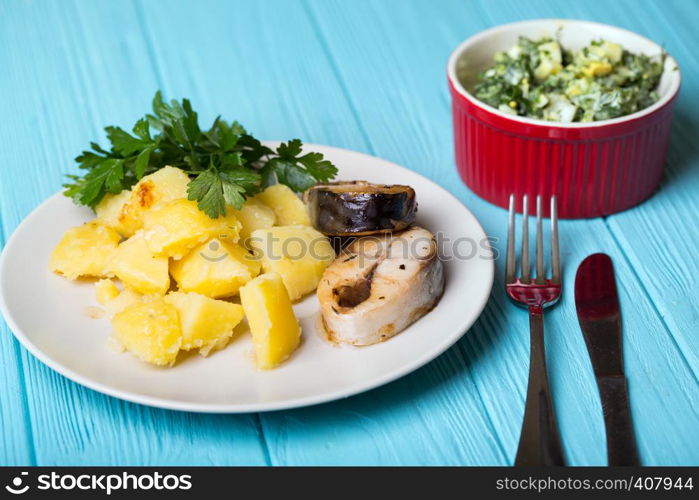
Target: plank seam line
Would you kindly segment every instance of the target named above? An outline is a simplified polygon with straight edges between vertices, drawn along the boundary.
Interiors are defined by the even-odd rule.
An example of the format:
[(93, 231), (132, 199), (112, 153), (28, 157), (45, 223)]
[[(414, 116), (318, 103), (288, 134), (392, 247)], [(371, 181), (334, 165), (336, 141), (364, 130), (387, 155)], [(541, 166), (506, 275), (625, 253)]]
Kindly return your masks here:
[[(659, 319), (671, 341), (679, 353), (680, 357), (689, 370), (698, 386), (699, 384), (699, 376), (685, 355), (671, 329), (652, 298), (652, 296), (634, 267), (631, 262), (629, 256), (617, 237), (614, 231), (608, 223), (608, 215), (601, 218), (612, 239), (626, 262), (647, 299), (652, 305), (652, 309)], [(491, 25), (493, 24), (493, 19), (489, 12), (484, 9), (480, 1), (476, 3), (484, 16), (489, 20)], [(671, 25), (657, 8), (656, 11), (667, 25)]]
[(271, 455), (265, 432), (264, 427), (260, 413), (254, 413), (254, 419), (256, 428), (262, 447), (264, 459), (267, 466), (272, 466), (273, 464), (271, 459)]
[(327, 38), (324, 34), (316, 16), (305, 0), (302, 4), (314, 32), (320, 43), (321, 49), (327, 60), (331, 70), (337, 81), (341, 91), (347, 102), (351, 113), (357, 125), (361, 135), (367, 146), (371, 154), (376, 155), (376, 151), (368, 134), (362, 124), (358, 110), (343, 78), (340, 70), (333, 57), (328, 43)]
[(643, 280), (638, 274), (623, 246), (622, 246), (613, 229), (609, 224), (606, 215), (603, 219), (604, 224), (626, 263), (629, 267), (645, 296), (652, 306), (652, 309), (659, 319), (668, 336), (679, 353), (681, 358), (694, 378), (695, 382), (699, 387), (699, 376), (692, 365), (686, 357), (684, 351), (680, 346), (672, 330), (667, 323), (652, 297)]
[[(27, 394), (27, 386), (25, 374), (25, 369), (21, 354), (21, 348), (17, 339), (13, 338), (13, 345), (15, 353), (15, 357), (17, 362), (19, 380), (22, 388), (21, 395), (21, 399), (22, 409), (26, 423), (27, 433), (26, 438), (29, 454), (30, 466), (37, 466), (36, 449), (33, 427)], [(10, 332), (9, 327), (8, 328), (8, 332)]]
[[(656, 16), (662, 20), (668, 30), (672, 33), (674, 30), (674, 26), (669, 18), (667, 18), (665, 11), (660, 9), (652, 2), (648, 3), (655, 12)], [(680, 35), (676, 37), (678, 44), (682, 45), (683, 50), (682, 55), (687, 56), (699, 63), (699, 60), (696, 56), (696, 52), (688, 46), (685, 40)], [(645, 21), (642, 17), (636, 17), (640, 22), (642, 24), (647, 25)], [(664, 40), (661, 45), (664, 49), (667, 41)], [(681, 69), (684, 72), (688, 65), (686, 65)]]
[[(34, 435), (30, 410), (27, 395), (27, 384), (25, 374), (25, 368), (22, 360), (21, 353), (22, 348), (20, 346), (19, 341), (15, 338), (8, 325), (6, 325), (8, 334), (12, 336), (12, 343), (15, 357), (18, 376), (21, 392), (21, 402), (23, 417), (25, 421), (27, 432), (25, 437), (29, 454), (29, 459), (30, 463), (26, 465), (37, 466), (36, 453), (36, 447), (34, 439)], [(4, 248), (6, 241), (5, 235), (10, 233), (5, 231), (4, 219), (0, 225), (0, 249)]]
[(139, 1), (135, 0), (133, 2), (139, 26), (140, 26), (147, 49), (148, 58), (150, 59), (156, 81), (160, 90), (164, 91), (164, 88), (162, 74), (154, 48), (153, 38), (150, 33), (147, 26), (145, 13)]
[[(133, 1), (136, 12), (139, 25), (143, 34), (144, 40), (147, 47), (148, 56), (151, 62), (156, 81), (159, 88), (164, 91), (164, 86), (162, 74), (154, 48), (153, 38), (150, 33), (147, 26), (145, 13), (139, 1), (135, 0)], [(261, 443), (265, 465), (272, 466), (271, 456), (260, 415), (258, 412), (254, 417), (255, 426)]]
[[(472, 343), (465, 339), (467, 331), (462, 338), (456, 342), (455, 346), (461, 360), (464, 364), (474, 388), (478, 397), (478, 401), (487, 422), (488, 427), (491, 431), (500, 452), (505, 462), (505, 465), (509, 465), (509, 458), (501, 439), (500, 435), (497, 430), (494, 424), (489, 410), (484, 400), (473, 373), (472, 373), (469, 353), (464, 343), (468, 343), (472, 347), (473, 347)], [(473, 330), (475, 326), (474, 324), (469, 330)]]
[[(484, 401), (475, 379), (474, 380), (474, 385), (475, 387), (482, 405), (488, 418), (489, 424), (495, 433), (497, 441), (506, 460), (508, 457), (504, 451), (504, 447), (501, 441), (500, 435), (497, 431), (497, 429), (494, 424), (493, 419), (487, 406)], [(481, 16), (487, 20), (489, 26), (494, 25), (494, 20), (490, 13), (484, 7), (479, 0), (475, 4), (477, 9), (480, 11)], [(457, 342), (461, 349), (465, 349), (466, 347), (460, 346), (461, 342)], [(474, 324), (471, 328), (473, 329), (476, 325)], [(470, 373), (470, 366), (469, 371)]]
[[(368, 146), (371, 153), (376, 155), (376, 151), (370, 138), (361, 123), (360, 117), (357, 108), (345, 83), (340, 70), (333, 57), (330, 50), (329, 45), (316, 16), (306, 1), (303, 4), (308, 16), (312, 27), (321, 44), (322, 49), (328, 61), (330, 67), (337, 80), (341, 90), (358, 125), (360, 131)], [(491, 416), (474, 379), (473, 384), (476, 390), (477, 396), (485, 418), (498, 446), (500, 452), (505, 460), (508, 458), (499, 434), (497, 432)], [(460, 356), (464, 356), (462, 351), (463, 347), (459, 347)], [(473, 375), (468, 367), (467, 369), (473, 381)]]

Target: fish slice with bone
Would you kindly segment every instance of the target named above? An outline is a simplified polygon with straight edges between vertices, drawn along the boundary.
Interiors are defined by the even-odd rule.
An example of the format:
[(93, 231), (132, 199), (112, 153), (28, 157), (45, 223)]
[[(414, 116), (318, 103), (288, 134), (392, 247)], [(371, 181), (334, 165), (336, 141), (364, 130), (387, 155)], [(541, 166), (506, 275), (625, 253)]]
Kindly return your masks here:
[(438, 250), (434, 235), (429, 231), (420, 227), (412, 227), (401, 232), (362, 237), (350, 243), (325, 271), (317, 290), (323, 323), (329, 338), (336, 342), (363, 346), (385, 341), (403, 330), (432, 309), (440, 299), (444, 288), (443, 264), (438, 257)]

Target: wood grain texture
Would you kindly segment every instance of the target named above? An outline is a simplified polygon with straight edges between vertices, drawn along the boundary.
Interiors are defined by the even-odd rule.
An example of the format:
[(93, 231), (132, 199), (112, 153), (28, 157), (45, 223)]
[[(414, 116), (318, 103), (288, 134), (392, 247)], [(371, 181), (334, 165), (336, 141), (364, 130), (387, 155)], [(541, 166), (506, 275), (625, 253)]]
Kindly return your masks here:
[[(216, 56), (193, 59), (189, 67), (194, 73), (210, 75), (216, 86), (217, 74), (227, 67), (245, 67), (247, 78), (228, 82), (215, 94), (220, 102), (213, 109), (241, 109), (251, 106), (250, 117), (240, 119), (261, 137), (286, 137), (300, 136), (303, 140), (345, 145), (354, 149), (372, 151), (355, 118), (354, 102), (349, 100), (313, 22), (298, 4), (279, 2), (240, 4), (234, 8), (227, 2), (211, 3), (208, 11), (176, 11), (169, 19), (170, 30), (160, 31), (153, 41), (154, 52), (169, 68), (187, 64), (181, 51), (168, 51), (183, 30), (205, 26), (211, 36), (197, 45), (202, 51)], [(451, 415), (448, 393), (442, 397), (446, 403), (415, 406), (405, 397), (405, 408), (384, 403), (384, 412), (358, 411), (362, 399), (328, 405), (307, 411), (273, 413), (261, 416), (272, 464), (307, 463), (465, 463), (492, 463), (505, 461), (475, 390), (462, 395), (462, 410), (471, 416), (469, 426), (449, 421), (459, 415)], [(291, 451), (278, 445), (288, 431), (300, 431), (312, 427), (320, 444), (329, 438), (338, 443), (334, 447), (312, 446), (297, 438), (290, 443)], [(181, 77), (172, 81), (179, 95), (189, 95), (197, 102), (202, 101), (206, 110), (206, 84), (202, 87)], [(236, 49), (246, 42), (249, 32), (235, 24), (236, 20), (257, 20), (256, 43), (260, 44), (255, 57)], [(452, 377), (454, 370), (463, 371), (457, 360), (449, 360), (455, 367), (436, 365), (429, 372), (435, 383)], [(283, 44), (273, 42), (277, 27), (286, 24), (296, 27)], [(159, 10), (150, 2), (144, 2), (145, 21), (152, 26)], [(349, 455), (337, 451), (351, 444), (361, 438), (363, 446)], [(400, 437), (405, 434), (434, 436), (421, 441), (402, 442)], [(410, 393), (424, 390), (423, 377), (413, 378)], [(462, 442), (460, 446), (446, 447), (434, 446), (435, 442), (450, 441)], [(223, 40), (230, 51), (219, 55), (216, 42)], [(382, 405), (370, 396), (366, 407), (379, 409)], [(310, 452), (302, 457), (291, 452), (296, 448)], [(321, 123), (330, 120), (326, 128), (317, 128), (315, 120)], [(300, 415), (311, 415), (313, 424), (301, 419)], [(303, 84), (289, 85), (290, 77)], [(397, 383), (405, 387), (407, 380)], [(462, 446), (472, 452), (461, 451)]]
[[(311, 4), (311, 15), (315, 17), (349, 95), (371, 139), (380, 140), (370, 151), (424, 173), (449, 189), (466, 202), (479, 216), (489, 234), (504, 240), (504, 212), (484, 203), (461, 185), (453, 167), (448, 103), (444, 81), (444, 64), (449, 47), (455, 46), (465, 35), (457, 30), (433, 30), (444, 18), (459, 19), (466, 30), (474, 32), (487, 27), (486, 23), (469, 15), (469, 8), (462, 3), (439, 2), (440, 9), (421, 3), (402, 3), (407, 8), (391, 11), (376, 2), (316, 2)], [(460, 344), (473, 375), (476, 386), (508, 456), (512, 458), (517, 442), (525, 389), (528, 340), (526, 317), (505, 301), (498, 281), (490, 305), (481, 319)], [(568, 294), (562, 305), (552, 311), (549, 324), (550, 367), (557, 390), (556, 399), (568, 452), (573, 463), (604, 463), (604, 447), (594, 445), (604, 439), (601, 421), (589, 418), (599, 404), (573, 307), (572, 295)], [(567, 281), (572, 284), (577, 263), (589, 253), (601, 249), (608, 251), (619, 261), (624, 259), (603, 221), (568, 221), (561, 227), (572, 227), (564, 236)], [(674, 374), (675, 366), (682, 364), (682, 355), (675, 349), (671, 338), (665, 334), (656, 348), (662, 352), (670, 352), (671, 359), (665, 362), (651, 375), (642, 378), (633, 390), (658, 412), (672, 419), (655, 390), (638, 390), (646, 386), (662, 386), (667, 390), (680, 381), (692, 382), (691, 372)], [(664, 329), (652, 310), (641, 304), (630, 311), (629, 330), (653, 323), (653, 331)], [(678, 398), (696, 423), (696, 386), (687, 385)], [(635, 337), (628, 332), (627, 351), (637, 349), (641, 359), (649, 346), (644, 337)], [(671, 463), (684, 457), (664, 449), (646, 459), (656, 463)], [(638, 423), (639, 432), (652, 440), (656, 429), (655, 419), (648, 419), (645, 424)], [(669, 450), (681, 449), (684, 436), (682, 430), (668, 431), (674, 444)], [(633, 282), (626, 302), (633, 304), (632, 296), (645, 294), (642, 288)], [(433, 45), (443, 47), (444, 59), (435, 58)], [(478, 354), (488, 355), (489, 363), (478, 363)], [(351, 16), (355, 8), (364, 12), (361, 18)], [(402, 26), (400, 31), (388, 29), (392, 25)], [(585, 234), (585, 245), (580, 244), (580, 234)], [(364, 40), (362, 44), (351, 43), (354, 38)], [(662, 381), (654, 378), (660, 371)]]
[[(8, 2), (0, 3), (0, 63), (5, 70), (1, 83), (0, 117), (0, 210), (3, 243), (22, 218), (60, 185), (64, 173), (76, 170), (71, 158), (92, 139), (104, 137), (100, 126), (113, 123), (128, 126), (146, 109), (157, 87), (171, 97), (190, 97), (205, 123), (218, 114), (239, 120), (259, 137), (282, 140), (290, 137), (363, 151), (400, 163), (433, 179), (467, 204), (501, 251), (504, 244), (506, 213), (474, 196), (460, 181), (454, 166), (445, 64), (450, 51), (465, 37), (496, 24), (537, 17), (574, 17), (618, 24), (665, 43), (682, 67), (684, 79), (664, 185), (657, 195), (635, 209), (604, 219), (561, 223), (565, 284), (572, 286), (577, 265), (590, 252), (605, 251), (614, 258), (624, 316), (625, 354), (640, 454), (646, 464), (699, 464), (699, 371), (697, 329), (699, 306), (692, 279), (698, 273), (696, 224), (699, 152), (693, 138), (699, 74), (695, 29), (686, 20), (699, 13), (699, 6), (689, 1), (558, 2), (526, 0), (452, 1), (245, 1), (128, 1), (98, 2), (76, 1)], [(506, 301), (502, 287), (503, 259), (497, 259), (496, 285), (484, 314), (458, 344), (429, 365), (389, 385), (349, 399), (310, 408), (258, 415), (208, 416), (157, 410), (119, 401), (73, 384), (45, 367), (18, 345), (3, 323), (0, 336), (0, 464), (425, 464), (510, 464), (515, 454), (524, 404), (528, 357), (528, 325), (525, 313)], [(603, 421), (597, 392), (570, 293), (545, 317), (550, 376), (566, 454), (572, 464), (605, 464)]]
[(699, 91), (699, 57), (696, 52), (699, 36), (693, 26), (677, 19), (688, 19), (697, 13), (690, 2), (670, 2), (669, 9), (662, 8), (656, 3), (646, 2), (645, 6), (653, 17), (652, 22), (648, 17), (635, 15), (631, 19), (634, 29), (642, 30), (650, 36), (664, 42), (667, 50), (677, 59), (683, 75), (682, 91), (677, 105), (664, 181), (656, 195), (638, 208), (608, 218), (607, 223), (619, 241), (636, 273), (645, 284), (646, 291), (681, 350), (694, 375), (695, 380), (699, 380), (699, 321), (699, 295), (695, 280), (699, 273), (699, 260), (696, 255), (699, 244), (699, 233), (696, 216), (699, 211), (699, 145), (696, 141), (696, 132), (699, 127), (699, 118), (695, 113)]
[[(3, 41), (0, 56), (7, 70), (0, 86), (0, 92), (13, 99), (2, 99), (0, 134), (3, 138), (1, 201), (3, 224), (7, 234), (41, 200), (57, 190), (65, 173), (76, 169), (71, 159), (92, 139), (103, 136), (101, 125), (109, 123), (128, 125), (147, 107), (158, 84), (136, 9), (131, 2), (96, 3), (92, 2), (13, 2), (0, 19)], [(8, 422), (23, 421), (2, 428), (3, 440), (15, 439), (10, 445), (15, 451), (6, 462), (41, 464), (213, 464), (265, 464), (266, 460), (255, 416), (209, 416), (163, 411), (125, 403), (81, 387), (56, 374), (22, 349), (21, 356), (2, 365), (21, 369), (23, 383), (18, 401), (9, 408)], [(21, 352), (16, 342), (4, 331), (3, 342), (13, 346), (4, 352)], [(12, 390), (3, 394), (3, 419), (5, 395), (12, 396)]]

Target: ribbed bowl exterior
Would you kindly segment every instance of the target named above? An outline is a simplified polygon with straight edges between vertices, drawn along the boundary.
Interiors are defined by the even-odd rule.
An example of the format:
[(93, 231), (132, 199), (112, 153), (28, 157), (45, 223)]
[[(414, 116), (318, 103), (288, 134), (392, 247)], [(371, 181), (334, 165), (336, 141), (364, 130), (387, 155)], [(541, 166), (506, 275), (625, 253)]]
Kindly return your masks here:
[(530, 194), (530, 214), (535, 208), (534, 195), (542, 195), (546, 201), (552, 195), (557, 195), (559, 216), (563, 218), (587, 218), (612, 214), (634, 206), (652, 195), (661, 181), (668, 146), (673, 108), (676, 96), (654, 111), (638, 118), (618, 123), (580, 128), (566, 128), (521, 122), (507, 119), (471, 102), (458, 92), (450, 81), (456, 162), (461, 178), (479, 196), (501, 207), (507, 207), (510, 194), (514, 193), (520, 199), (523, 194)]

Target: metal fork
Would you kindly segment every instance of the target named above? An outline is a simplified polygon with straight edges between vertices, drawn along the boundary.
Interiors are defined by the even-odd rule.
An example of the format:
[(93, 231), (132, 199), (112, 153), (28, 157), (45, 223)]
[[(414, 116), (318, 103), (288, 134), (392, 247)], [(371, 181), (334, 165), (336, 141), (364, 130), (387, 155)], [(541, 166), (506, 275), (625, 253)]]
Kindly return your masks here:
[(542, 227), (542, 197), (537, 195), (536, 202), (537, 211), (536, 222), (536, 274), (533, 280), (530, 274), (528, 221), (528, 196), (523, 196), (523, 224), (521, 262), (521, 276), (516, 278), (515, 235), (515, 196), (511, 194), (509, 204), (509, 217), (505, 285), (507, 295), (518, 305), (528, 308), (530, 319), (530, 364), (528, 385), (524, 416), (518, 449), (515, 461), (515, 466), (552, 465), (565, 465), (549, 387), (545, 357), (543, 312), (544, 308), (554, 305), (560, 297), (562, 285), (558, 238), (556, 197), (551, 197), (551, 279), (545, 277), (543, 234)]

